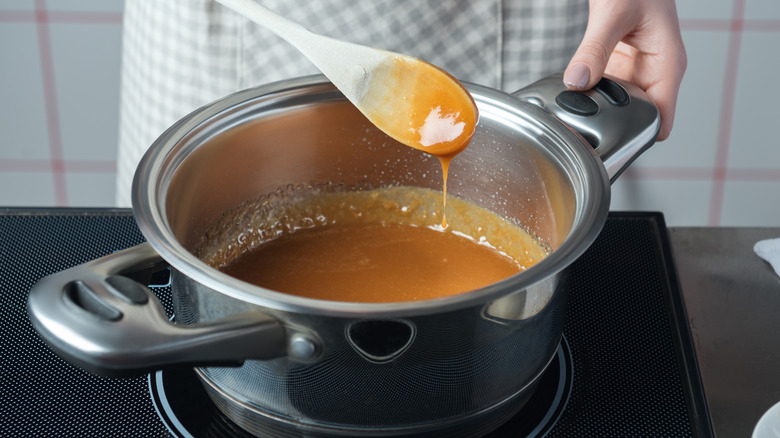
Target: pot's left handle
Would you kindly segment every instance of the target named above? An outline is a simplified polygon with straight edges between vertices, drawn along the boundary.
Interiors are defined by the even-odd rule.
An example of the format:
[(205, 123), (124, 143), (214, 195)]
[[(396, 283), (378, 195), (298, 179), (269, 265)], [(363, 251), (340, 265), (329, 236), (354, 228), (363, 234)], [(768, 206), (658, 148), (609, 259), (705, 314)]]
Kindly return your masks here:
[(269, 359), (285, 355), (287, 351), (285, 327), (277, 320), (258, 311), (235, 315), (211, 322), (192, 325), (177, 325), (170, 322), (159, 300), (147, 287), (128, 277), (132, 273), (153, 269), (166, 264), (148, 243), (144, 243), (49, 276), (39, 281), (31, 290), (28, 300), (28, 314), (33, 325), (47, 344), (64, 359), (93, 373), (113, 377), (132, 376), (166, 367), (186, 365), (239, 365), (244, 359)]

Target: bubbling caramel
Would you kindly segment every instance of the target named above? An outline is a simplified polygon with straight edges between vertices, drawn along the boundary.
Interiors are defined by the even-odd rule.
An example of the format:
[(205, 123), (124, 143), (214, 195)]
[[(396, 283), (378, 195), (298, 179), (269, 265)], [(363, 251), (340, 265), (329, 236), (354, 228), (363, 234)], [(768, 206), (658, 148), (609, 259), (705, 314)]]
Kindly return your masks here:
[(494, 283), (521, 272), (545, 257), (548, 251), (525, 230), (487, 210), (457, 198), (450, 197), (451, 223), (446, 229), (441, 227), (441, 192), (411, 187), (394, 187), (366, 191), (320, 192), (315, 191), (284, 197), (283, 202), (271, 202), (267, 199), (237, 209), (238, 215), (227, 214), (223, 223), (208, 233), (213, 239), (202, 242), (196, 253), (206, 263), (244, 281), (273, 290), (312, 298), (348, 302), (390, 302), (424, 300), (466, 292)]

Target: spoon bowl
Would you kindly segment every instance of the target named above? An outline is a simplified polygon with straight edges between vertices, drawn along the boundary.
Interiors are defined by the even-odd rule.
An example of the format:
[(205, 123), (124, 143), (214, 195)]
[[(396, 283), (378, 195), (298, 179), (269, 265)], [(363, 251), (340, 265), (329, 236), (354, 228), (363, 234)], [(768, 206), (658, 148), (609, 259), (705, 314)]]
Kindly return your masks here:
[(478, 114), (473, 98), (461, 83), (440, 68), (413, 57), (343, 41), (316, 34), (295, 23), (276, 14), (252, 0), (216, 0), (232, 10), (265, 27), (294, 46), (320, 70), (368, 120), (391, 137), (406, 145), (442, 158), (452, 158), (467, 146), (475, 130)]

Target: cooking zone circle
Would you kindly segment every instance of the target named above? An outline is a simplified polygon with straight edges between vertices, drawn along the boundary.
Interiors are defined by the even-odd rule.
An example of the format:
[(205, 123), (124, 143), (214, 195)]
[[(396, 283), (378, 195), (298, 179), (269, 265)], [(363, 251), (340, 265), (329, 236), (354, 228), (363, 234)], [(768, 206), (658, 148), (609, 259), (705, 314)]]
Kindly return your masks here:
[[(208, 396), (194, 371), (189, 369), (174, 369), (159, 371), (148, 375), (149, 390), (158, 416), (173, 435), (180, 438), (202, 437), (248, 438), (258, 436), (276, 436), (277, 431), (255, 430), (253, 434), (239, 427), (217, 408)], [(489, 434), (485, 438), (506, 438), (537, 437), (544, 436), (557, 422), (565, 408), (571, 394), (573, 379), (573, 365), (570, 348), (564, 336), (554, 358), (540, 379), (537, 387), (524, 406), (501, 426)], [(317, 436), (300, 429), (300, 436), (312, 437)]]

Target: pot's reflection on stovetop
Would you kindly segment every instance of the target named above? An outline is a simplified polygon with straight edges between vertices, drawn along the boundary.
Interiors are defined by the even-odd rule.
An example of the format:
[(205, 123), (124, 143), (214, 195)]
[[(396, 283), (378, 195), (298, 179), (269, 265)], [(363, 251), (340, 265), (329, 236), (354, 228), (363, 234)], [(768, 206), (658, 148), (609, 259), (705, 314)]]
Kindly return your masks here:
[[(220, 411), (210, 400), (200, 381), (192, 370), (178, 369), (157, 372), (149, 375), (149, 386), (151, 395), (160, 418), (172, 433), (178, 437), (237, 438), (249, 438), (254, 436), (236, 425)], [(544, 436), (553, 426), (564, 410), (571, 392), (572, 378), (572, 365), (570, 352), (566, 340), (564, 339), (551, 363), (541, 377), (532, 395), (519, 412), (496, 430), (489, 434), (485, 438), (510, 438)]]
[[(612, 213), (597, 240), (571, 268), (571, 288), (565, 328), (567, 382), (553, 390), (541, 383), (523, 410), (490, 435), (500, 437), (542, 436), (546, 437), (635, 436), (713, 436), (662, 215), (654, 213)], [(43, 343), (31, 326), (26, 313), (27, 292), (41, 277), (144, 241), (128, 210), (7, 210), (0, 215), (0, 284), (4, 290), (0, 297), (0, 364), (0, 437), (115, 437), (142, 436), (147, 438), (248, 436), (218, 412), (206, 397), (202, 386), (192, 370), (182, 374), (162, 372), (132, 379), (108, 379), (91, 375), (64, 362)], [(170, 287), (159, 285), (152, 288), (170, 312)], [(561, 370), (555, 371), (554, 365), (562, 363), (559, 355), (544, 378), (560, 379)], [(554, 394), (562, 394), (557, 404), (535, 399)], [(179, 409), (182, 400), (193, 403), (184, 412)], [(183, 389), (173, 397), (171, 385)], [(526, 407), (539, 410), (530, 414)], [(538, 419), (526, 422), (525, 416)]]

